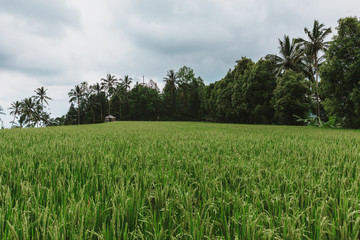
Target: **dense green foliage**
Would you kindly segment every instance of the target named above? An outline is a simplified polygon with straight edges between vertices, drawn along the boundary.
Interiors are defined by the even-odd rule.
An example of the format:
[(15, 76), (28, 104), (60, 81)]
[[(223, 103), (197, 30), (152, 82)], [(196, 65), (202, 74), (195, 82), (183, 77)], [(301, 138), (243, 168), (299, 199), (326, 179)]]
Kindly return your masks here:
[(321, 88), (326, 110), (337, 118), (344, 127), (360, 128), (360, 21), (356, 18), (339, 19), (338, 34), (333, 40), (326, 55), (326, 61), (324, 65), (321, 69)]
[(0, 239), (170, 239), (217, 239), (221, 237), (227, 239), (358, 239), (360, 230), (360, 204), (359, 187), (360, 131), (323, 129), (308, 127), (265, 126), (201, 123), (158, 122), (118, 122), (105, 124), (30, 129), (0, 130)]
[(282, 124), (293, 125), (297, 123), (293, 115), (300, 116), (305, 116), (307, 111), (309, 110), (309, 105), (310, 101), (307, 97), (307, 88), (305, 84), (305, 79), (303, 75), (299, 73), (294, 72), (290, 70), (284, 73), (285, 74), (277, 79), (277, 86), (274, 92), (274, 97), (273, 99), (274, 103), (274, 107), (276, 111), (275, 119)]

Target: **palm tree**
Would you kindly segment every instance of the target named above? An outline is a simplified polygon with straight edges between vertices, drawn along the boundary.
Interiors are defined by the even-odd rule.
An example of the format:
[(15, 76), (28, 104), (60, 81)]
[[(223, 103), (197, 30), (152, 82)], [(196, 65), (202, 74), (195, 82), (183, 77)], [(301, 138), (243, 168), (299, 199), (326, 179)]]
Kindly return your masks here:
[(115, 98), (116, 97), (119, 101), (119, 106), (120, 116), (119, 121), (121, 118), (121, 114), (122, 116), (121, 111), (122, 113), (121, 104), (123, 103), (124, 97), (124, 95), (126, 99), (126, 92), (125, 85), (123, 84), (119, 84), (115, 90), (113, 97)]
[(127, 75), (125, 75), (123, 81), (122, 79), (122, 83), (126, 91), (129, 89), (130, 89), (130, 84), (131, 84), (133, 79)]
[(14, 118), (12, 122), (11, 121), (12, 125), (11, 126), (12, 128), (15, 122), (16, 117), (21, 114), (21, 102), (17, 101), (12, 103), (10, 108), (8, 109), (11, 110), (10, 115), (14, 115)]
[(83, 89), (80, 85), (76, 85), (74, 89), (71, 89), (68, 95), (70, 98), (69, 102), (75, 102), (78, 106), (78, 126), (80, 123), (80, 107), (82, 99), (84, 95), (84, 93)]
[[(87, 103), (88, 109), (89, 107), (92, 114), (93, 123), (97, 122), (96, 121), (95, 116), (95, 109), (96, 109), (100, 106), (101, 108), (101, 102), (97, 102), (96, 100), (97, 96), (96, 94), (90, 93), (87, 99)], [(101, 114), (101, 120), (102, 118), (102, 112)]]
[[(103, 86), (101, 84), (97, 83), (95, 84), (90, 86), (90, 91), (91, 89), (94, 93), (95, 91), (96, 96), (98, 96), (103, 93)], [(101, 118), (102, 122), (104, 120), (103, 118), (102, 103), (100, 100), (99, 103), (98, 103), (100, 107)]]
[(107, 90), (107, 94), (109, 106), (109, 116), (110, 114), (110, 110), (111, 98), (114, 92), (114, 90), (118, 82), (118, 81), (115, 76), (110, 75), (112, 74), (107, 74), (106, 78), (101, 78), (102, 83), (101, 84), (103, 87), (106, 92)]
[(307, 28), (304, 28), (304, 32), (305, 32), (309, 40), (299, 39), (304, 44), (306, 52), (311, 58), (311, 62), (313, 66), (315, 73), (315, 86), (317, 106), (317, 113), (318, 119), (320, 116), (320, 107), (318, 87), (319, 69), (319, 65), (323, 57), (319, 57), (319, 52), (323, 51), (324, 53), (328, 49), (329, 43), (324, 40), (331, 32), (331, 28), (325, 28), (324, 24), (319, 24), (319, 20), (314, 20), (313, 28), (311, 31)]
[(130, 105), (128, 101), (128, 89), (130, 89), (130, 84), (131, 84), (133, 79), (127, 75), (125, 75), (123, 81), (122, 79), (122, 84), (125, 90), (125, 100), (128, 107), (128, 112), (130, 112)]
[(165, 88), (169, 91), (172, 98), (174, 97), (176, 89), (177, 89), (177, 81), (178, 77), (174, 70), (169, 70), (166, 77), (164, 78), (165, 84), (166, 82)]
[(48, 105), (47, 99), (48, 100), (53, 100), (50, 97), (46, 96), (46, 91), (48, 90), (43, 88), (45, 87), (40, 87), (42, 88), (38, 88), (34, 91), (36, 94), (35, 99), (37, 99), (41, 102), (41, 106), (44, 107), (44, 102)]
[(170, 70), (167, 72), (167, 76), (164, 78), (165, 84), (166, 82), (164, 89), (164, 93), (166, 92), (170, 94), (171, 107), (169, 110), (171, 113), (176, 112), (176, 98), (177, 84), (178, 76), (175, 72), (174, 70)]
[(20, 113), (21, 111), (20, 122), (21, 127), (23, 123), (27, 124), (27, 127), (34, 127), (37, 123), (39, 121), (39, 117), (37, 109), (37, 105), (38, 106), (32, 97), (28, 98), (25, 98), (21, 103), (21, 108)]
[(301, 43), (298, 39), (290, 39), (289, 36), (285, 35), (283, 40), (279, 39), (279, 52), (280, 56), (274, 55), (269, 55), (266, 57), (272, 59), (275, 63), (277, 68), (276, 75), (278, 76), (287, 70), (292, 70), (298, 72), (304, 72), (305, 70), (303, 61), (304, 51), (304, 50)]

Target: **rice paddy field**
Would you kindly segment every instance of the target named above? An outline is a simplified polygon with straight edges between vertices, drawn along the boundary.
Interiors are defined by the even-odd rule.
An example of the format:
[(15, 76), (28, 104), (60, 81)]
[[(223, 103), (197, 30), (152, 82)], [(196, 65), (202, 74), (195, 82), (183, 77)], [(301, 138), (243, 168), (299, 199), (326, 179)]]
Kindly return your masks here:
[(106, 124), (28, 129), (0, 130), (0, 239), (358, 239), (360, 228), (360, 132), (353, 130), (337, 130), (306, 127), (269, 126), (179, 122), (115, 122)]

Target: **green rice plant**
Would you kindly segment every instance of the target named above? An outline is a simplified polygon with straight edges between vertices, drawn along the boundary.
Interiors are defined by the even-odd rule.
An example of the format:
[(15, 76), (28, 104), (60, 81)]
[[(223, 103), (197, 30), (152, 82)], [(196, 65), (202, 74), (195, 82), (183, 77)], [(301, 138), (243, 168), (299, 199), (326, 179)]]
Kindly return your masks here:
[(181, 122), (115, 122), (106, 124), (26, 129), (0, 130), (0, 239), (358, 239), (360, 228), (360, 132), (356, 130), (347, 130), (305, 127), (246, 125)]

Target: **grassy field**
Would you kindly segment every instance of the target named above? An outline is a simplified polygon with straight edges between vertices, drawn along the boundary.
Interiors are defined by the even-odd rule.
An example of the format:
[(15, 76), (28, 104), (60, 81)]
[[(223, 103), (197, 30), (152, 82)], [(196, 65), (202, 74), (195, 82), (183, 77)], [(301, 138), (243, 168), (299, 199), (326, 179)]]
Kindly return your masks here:
[(337, 130), (306, 127), (262, 126), (201, 123), (157, 122), (116, 122), (107, 124), (31, 129), (0, 130), (0, 239), (232, 239), (358, 239), (360, 228), (360, 131)]

